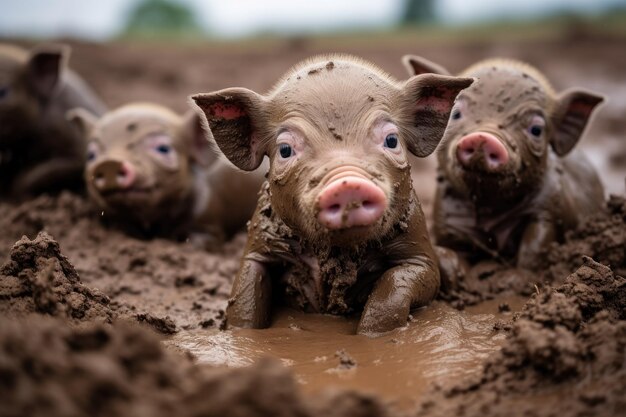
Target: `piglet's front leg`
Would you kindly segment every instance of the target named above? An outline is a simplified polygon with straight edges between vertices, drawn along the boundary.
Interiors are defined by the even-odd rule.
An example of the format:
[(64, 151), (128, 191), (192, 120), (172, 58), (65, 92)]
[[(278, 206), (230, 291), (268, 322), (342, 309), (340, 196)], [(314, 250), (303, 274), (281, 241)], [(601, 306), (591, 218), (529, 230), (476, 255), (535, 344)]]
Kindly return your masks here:
[(229, 327), (256, 328), (264, 328), (268, 327), (270, 323), (271, 303), (271, 280), (266, 267), (262, 262), (255, 260), (249, 259), (244, 256), (239, 272), (234, 282), (226, 313), (227, 313), (227, 322)]
[(437, 268), (429, 259), (422, 263), (402, 264), (386, 271), (378, 281), (366, 304), (357, 329), (357, 333), (371, 336), (400, 327), (406, 324), (411, 308), (426, 305), (436, 296), (439, 286), (439, 276)]

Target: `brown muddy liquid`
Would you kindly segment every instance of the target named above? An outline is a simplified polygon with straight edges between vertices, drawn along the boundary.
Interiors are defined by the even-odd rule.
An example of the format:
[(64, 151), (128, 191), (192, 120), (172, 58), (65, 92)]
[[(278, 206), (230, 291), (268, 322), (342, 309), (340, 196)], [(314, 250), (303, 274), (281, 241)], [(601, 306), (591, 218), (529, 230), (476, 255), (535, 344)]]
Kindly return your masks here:
[[(498, 313), (498, 305), (506, 301), (513, 312), (519, 310), (526, 300), (521, 297), (508, 297), (486, 302), (463, 311), (456, 310), (441, 302), (436, 302), (427, 308), (413, 312), (413, 321), (406, 326), (376, 338), (370, 338), (354, 334), (357, 324), (356, 319), (303, 313), (291, 310), (284, 310), (277, 313), (270, 329), (237, 329), (226, 331), (206, 330), (180, 333), (166, 343), (190, 351), (200, 362), (216, 366), (241, 367), (249, 365), (261, 357), (268, 356), (278, 358), (294, 371), (305, 392), (314, 393), (329, 387), (351, 388), (377, 394), (403, 408), (413, 405), (433, 383), (446, 385), (479, 371), (482, 360), (499, 347), (505, 336), (492, 330), (497, 320), (509, 317), (511, 313)], [(343, 349), (357, 365), (342, 365), (336, 353)]]

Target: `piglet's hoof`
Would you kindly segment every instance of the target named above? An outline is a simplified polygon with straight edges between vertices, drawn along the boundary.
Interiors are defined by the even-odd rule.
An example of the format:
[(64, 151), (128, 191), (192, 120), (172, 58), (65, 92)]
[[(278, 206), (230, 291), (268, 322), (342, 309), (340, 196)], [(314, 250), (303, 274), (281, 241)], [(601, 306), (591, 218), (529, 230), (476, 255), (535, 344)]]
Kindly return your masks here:
[(410, 304), (404, 305), (388, 306), (385, 302), (375, 306), (367, 305), (363, 313), (357, 329), (357, 334), (365, 335), (369, 337), (375, 337), (392, 330), (406, 325), (410, 309)]
[(469, 266), (466, 261), (455, 252), (447, 248), (436, 246), (435, 249), (438, 259), (441, 282), (440, 292), (446, 293), (457, 288), (460, 281), (463, 281), (467, 275), (469, 270)]

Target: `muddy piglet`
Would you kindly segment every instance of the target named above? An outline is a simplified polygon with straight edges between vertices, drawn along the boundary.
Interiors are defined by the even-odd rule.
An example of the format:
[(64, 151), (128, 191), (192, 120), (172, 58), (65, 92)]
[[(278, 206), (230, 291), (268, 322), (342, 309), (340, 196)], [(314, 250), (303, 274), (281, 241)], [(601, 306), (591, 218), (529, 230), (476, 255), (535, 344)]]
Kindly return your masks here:
[(227, 309), (228, 325), (258, 328), (270, 325), (272, 304), (281, 300), (306, 311), (346, 315), (363, 309), (357, 332), (373, 334), (405, 325), (411, 308), (424, 305), (433, 299), (439, 289), (439, 274), (420, 205), (412, 188), (407, 153), (423, 157), (435, 150), (445, 130), (450, 110), (458, 92), (472, 83), (472, 79), (433, 75), (421, 75), (400, 83), (369, 63), (346, 55), (313, 58), (294, 66), (266, 96), (240, 87), (192, 96), (205, 115), (216, 143), (227, 158), (243, 170), (254, 170), (267, 154), (270, 161), (270, 172), (248, 231), (248, 240)]
[[(475, 64), (460, 74), (478, 79), (473, 85), (459, 95), (438, 155), (439, 169), (439, 182), (435, 206), (435, 233), (437, 244), (463, 254), (471, 261), (486, 257), (495, 258), (507, 264), (533, 270), (541, 266), (541, 257), (553, 242), (562, 241), (565, 232), (575, 227), (582, 218), (601, 209), (604, 199), (603, 188), (596, 172), (583, 153), (575, 148), (595, 108), (603, 99), (598, 95), (579, 89), (570, 89), (561, 93), (556, 93), (546, 78), (536, 69), (527, 64), (510, 60), (492, 59)], [(404, 61), (411, 74), (437, 73), (448, 74), (446, 70), (420, 57), (406, 56)], [(464, 264), (448, 260), (444, 263), (451, 265)]]
[(76, 124), (88, 140), (87, 162), (85, 176), (89, 195), (102, 211), (104, 216), (143, 236), (161, 236), (179, 239), (188, 239), (210, 249), (242, 228), (252, 215), (264, 177), (262, 172), (249, 173), (240, 171), (224, 159), (219, 159), (202, 132), (199, 116), (193, 111), (182, 117), (163, 107), (148, 103), (132, 103), (111, 111), (99, 119), (84, 109), (77, 109), (70, 111), (67, 117)]
[(97, 114), (103, 113), (105, 108), (101, 101), (80, 77), (66, 66), (70, 48), (60, 45), (41, 45), (29, 51), (8, 44), (0, 44), (0, 199), (21, 199), (38, 193), (59, 191), (67, 188), (77, 190), (83, 189), (82, 176), (85, 160), (85, 143), (65, 118), (66, 111), (74, 107), (82, 106)]

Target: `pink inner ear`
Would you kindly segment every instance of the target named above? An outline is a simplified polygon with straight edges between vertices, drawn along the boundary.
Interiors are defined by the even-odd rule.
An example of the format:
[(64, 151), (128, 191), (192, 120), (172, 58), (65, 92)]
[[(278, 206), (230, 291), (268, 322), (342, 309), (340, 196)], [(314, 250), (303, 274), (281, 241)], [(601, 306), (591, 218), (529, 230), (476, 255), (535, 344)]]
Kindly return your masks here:
[(446, 89), (438, 89), (433, 91), (434, 94), (427, 95), (420, 98), (417, 104), (419, 108), (423, 108), (427, 107), (439, 113), (445, 113), (449, 112), (452, 107), (453, 103), (457, 93)]
[(585, 101), (580, 100), (576, 100), (569, 104), (568, 113), (574, 113), (583, 117), (588, 117), (592, 111), (595, 106)]
[(246, 114), (239, 105), (224, 103), (215, 103), (210, 106), (208, 112), (214, 117), (223, 119), (230, 120), (246, 116)]

